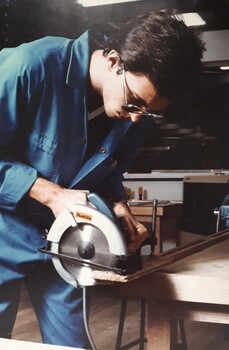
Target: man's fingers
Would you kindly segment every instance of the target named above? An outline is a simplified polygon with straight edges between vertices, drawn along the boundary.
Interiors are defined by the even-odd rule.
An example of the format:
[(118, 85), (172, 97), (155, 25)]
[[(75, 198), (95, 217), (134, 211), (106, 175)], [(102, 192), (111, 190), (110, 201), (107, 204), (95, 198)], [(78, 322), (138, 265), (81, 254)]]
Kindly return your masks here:
[(128, 245), (128, 251), (131, 253), (135, 253), (137, 249), (141, 247), (142, 244), (149, 235), (147, 230), (144, 225), (138, 225), (136, 228), (134, 240)]

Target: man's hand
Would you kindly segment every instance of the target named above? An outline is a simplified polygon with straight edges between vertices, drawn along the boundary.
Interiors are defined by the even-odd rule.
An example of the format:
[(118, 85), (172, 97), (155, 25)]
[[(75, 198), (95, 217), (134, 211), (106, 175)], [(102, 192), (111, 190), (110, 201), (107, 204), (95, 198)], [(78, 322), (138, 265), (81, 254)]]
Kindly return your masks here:
[(29, 192), (28, 191), (28, 196), (36, 200), (45, 205), (51, 209), (56, 218), (65, 208), (67, 208), (73, 204), (77, 204), (90, 205), (90, 204), (87, 200), (87, 196), (90, 192), (86, 190), (79, 190), (67, 189), (60, 186), (56, 184), (42, 178), (38, 178), (34, 183)]
[[(32, 198), (45, 205), (51, 209), (55, 217), (56, 217), (66, 208), (74, 204), (80, 204), (92, 206), (87, 200), (87, 196), (90, 192), (86, 190), (79, 190), (67, 189), (60, 186), (47, 180), (42, 178), (38, 178), (28, 192), (28, 196)], [(127, 237), (128, 251), (133, 254), (142, 244), (147, 237), (149, 236), (146, 227), (135, 219), (131, 213), (126, 203), (122, 202), (117, 202), (114, 208), (114, 212), (120, 221), (121, 226), (126, 230)]]
[(130, 253), (134, 253), (142, 244), (149, 235), (147, 228), (142, 224), (135, 219), (131, 213), (127, 204), (121, 201), (117, 203), (116, 204), (113, 209), (117, 217), (119, 218), (121, 226), (127, 231), (128, 239), (127, 237), (128, 250)]

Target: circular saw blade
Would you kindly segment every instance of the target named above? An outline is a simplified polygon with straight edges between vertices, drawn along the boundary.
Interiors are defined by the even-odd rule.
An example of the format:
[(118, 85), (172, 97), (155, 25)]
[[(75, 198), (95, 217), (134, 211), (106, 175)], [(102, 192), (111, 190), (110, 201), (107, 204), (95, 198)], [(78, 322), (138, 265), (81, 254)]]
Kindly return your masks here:
[(113, 267), (116, 265), (117, 259), (115, 255), (110, 253), (108, 242), (103, 232), (93, 225), (85, 223), (79, 223), (76, 227), (67, 229), (62, 236), (59, 245), (59, 253), (74, 258), (80, 259), (86, 262), (85, 263), (78, 262), (72, 259), (64, 258), (59, 258), (62, 264), (66, 271), (72, 275), (77, 282), (81, 285), (87, 285), (95, 283), (90, 279), (92, 268), (93, 267), (86, 264), (87, 261), (109, 267)]

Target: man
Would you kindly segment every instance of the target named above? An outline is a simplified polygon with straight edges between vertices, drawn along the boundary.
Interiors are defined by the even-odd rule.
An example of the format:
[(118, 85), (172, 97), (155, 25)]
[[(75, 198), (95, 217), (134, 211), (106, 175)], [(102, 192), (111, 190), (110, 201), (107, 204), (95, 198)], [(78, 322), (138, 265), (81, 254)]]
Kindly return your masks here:
[[(49, 257), (36, 250), (44, 244), (43, 232), (64, 209), (74, 203), (88, 205), (87, 194), (91, 191), (96, 192), (114, 204), (114, 211), (128, 230), (129, 236), (127, 242), (129, 251), (134, 252), (142, 243), (148, 235), (146, 228), (131, 215), (125, 201), (125, 194), (122, 182), (122, 175), (128, 168), (153, 124), (152, 110), (161, 111), (184, 94), (189, 94), (195, 85), (201, 70), (202, 43), (184, 23), (180, 18), (165, 12), (149, 14), (129, 24), (109, 40), (98, 34), (87, 32), (76, 40), (48, 37), (11, 49), (3, 49), (0, 55), (0, 201), (0, 327), (1, 337), (10, 337), (17, 311), (20, 285), (25, 280), (39, 322), (42, 338), (45, 343), (84, 347), (86, 343), (81, 310), (81, 290), (66, 284), (55, 272)], [(101, 110), (104, 105), (105, 114), (88, 121)]]

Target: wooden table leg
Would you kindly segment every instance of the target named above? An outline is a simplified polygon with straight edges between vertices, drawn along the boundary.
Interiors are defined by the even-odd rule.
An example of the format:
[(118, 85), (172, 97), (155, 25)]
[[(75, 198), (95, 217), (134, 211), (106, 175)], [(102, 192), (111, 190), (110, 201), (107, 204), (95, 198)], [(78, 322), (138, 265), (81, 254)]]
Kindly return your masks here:
[(154, 349), (152, 350), (175, 350), (177, 346), (178, 339), (177, 334), (178, 336), (178, 321), (176, 320), (162, 319), (160, 316), (160, 311), (163, 306), (158, 300), (154, 301), (155, 300), (147, 299), (148, 311), (148, 321), (147, 340), (148, 338), (147, 345), (148, 350)]

